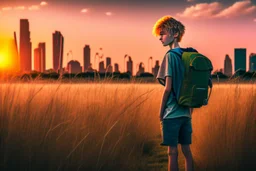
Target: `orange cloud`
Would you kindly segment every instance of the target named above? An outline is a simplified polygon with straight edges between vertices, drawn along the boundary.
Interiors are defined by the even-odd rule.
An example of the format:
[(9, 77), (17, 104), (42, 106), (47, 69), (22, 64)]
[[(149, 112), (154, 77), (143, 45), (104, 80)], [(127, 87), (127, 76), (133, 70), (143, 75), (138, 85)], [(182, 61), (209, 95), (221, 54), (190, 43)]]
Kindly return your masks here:
[(39, 10), (39, 6), (37, 5), (33, 5), (28, 8), (30, 10)]
[(88, 9), (83, 9), (82, 8), (81, 13), (87, 13), (88, 11)]
[(7, 11), (12, 10), (12, 7), (6, 7), (2, 8), (3, 11)]
[(183, 13), (178, 13), (177, 16), (188, 18), (227, 18), (244, 15), (250, 14), (255, 11), (256, 11), (256, 6), (252, 4), (250, 0), (245, 0), (247, 1), (242, 1), (236, 2), (232, 5), (228, 7), (223, 9), (223, 7), (219, 2), (207, 3), (200, 3), (187, 8), (185, 10)]
[(25, 8), (25, 6), (18, 6), (13, 9), (17, 10), (24, 10)]
[(114, 14), (111, 12), (108, 12), (104, 13), (108, 16), (110, 16)]
[(240, 1), (235, 3), (231, 6), (223, 10), (217, 15), (215, 16), (218, 17), (227, 17), (225, 18), (233, 17), (241, 15), (244, 15), (249, 14), (255, 11), (256, 10), (256, 6), (252, 5), (250, 0), (245, 0), (247, 1)]
[(209, 18), (213, 17), (215, 15), (221, 10), (222, 6), (219, 2), (214, 2), (209, 4), (207, 3), (202, 3), (194, 5), (185, 9), (186, 10), (182, 13), (178, 13), (177, 15), (181, 17), (192, 18), (196, 18), (200, 17)]
[(49, 4), (48, 3), (44, 1), (43, 0), (40, 4), (41, 6), (45, 6)]

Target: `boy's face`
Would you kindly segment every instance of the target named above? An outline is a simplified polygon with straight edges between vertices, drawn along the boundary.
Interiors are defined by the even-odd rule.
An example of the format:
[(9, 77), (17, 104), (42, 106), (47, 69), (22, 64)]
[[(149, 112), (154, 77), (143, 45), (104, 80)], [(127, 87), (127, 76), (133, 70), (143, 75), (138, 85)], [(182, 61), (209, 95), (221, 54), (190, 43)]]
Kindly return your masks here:
[(162, 42), (163, 46), (167, 46), (171, 44), (174, 40), (174, 38), (173, 34), (172, 34), (168, 31), (166, 29), (162, 29), (160, 32), (160, 35), (159, 40)]

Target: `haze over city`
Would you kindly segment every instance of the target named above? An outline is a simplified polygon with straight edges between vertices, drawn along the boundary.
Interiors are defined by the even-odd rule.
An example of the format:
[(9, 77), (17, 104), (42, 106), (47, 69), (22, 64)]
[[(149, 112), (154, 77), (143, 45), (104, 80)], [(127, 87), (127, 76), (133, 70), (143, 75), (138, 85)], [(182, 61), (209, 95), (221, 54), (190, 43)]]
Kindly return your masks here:
[(135, 69), (137, 64), (141, 62), (145, 64), (145, 71), (148, 71), (148, 59), (151, 55), (154, 61), (161, 60), (168, 49), (168, 47), (163, 48), (161, 43), (157, 38), (152, 35), (152, 28), (157, 19), (165, 15), (170, 15), (179, 20), (186, 26), (186, 31), (181, 43), (181, 47), (192, 47), (211, 59), (215, 70), (223, 68), (225, 55), (228, 54), (234, 63), (234, 48), (246, 48), (246, 55), (247, 59), (246, 63), (248, 71), (248, 60), (250, 53), (256, 53), (256, 45), (253, 43), (256, 38), (256, 2), (253, 0), (233, 1), (215, 1), (187, 0), (172, 2), (165, 0), (156, 2), (143, 0), (139, 2), (134, 1), (124, 2), (120, 2), (113, 0), (105, 1), (101, 0), (95, 1), (90, 0), (86, 1), (57, 0), (41, 1), (23, 0), (25, 1), (2, 0), (0, 3), (0, 37), (13, 37), (13, 32), (16, 31), (19, 43), (19, 25), (20, 19), (28, 19), (30, 24), (31, 39), (32, 45), (32, 65), (34, 62), (34, 50), (40, 42), (46, 42), (46, 69), (53, 68), (52, 59), (52, 34), (57, 30), (61, 32), (65, 39), (64, 46), (63, 67), (72, 59), (67, 59), (67, 53), (72, 49), (73, 59), (83, 64), (83, 49), (85, 45), (89, 45), (91, 49), (91, 63), (93, 64), (93, 57), (102, 47), (102, 52), (105, 57), (112, 57), (112, 63), (118, 63), (120, 71), (123, 71), (123, 61), (126, 53), (133, 59)]

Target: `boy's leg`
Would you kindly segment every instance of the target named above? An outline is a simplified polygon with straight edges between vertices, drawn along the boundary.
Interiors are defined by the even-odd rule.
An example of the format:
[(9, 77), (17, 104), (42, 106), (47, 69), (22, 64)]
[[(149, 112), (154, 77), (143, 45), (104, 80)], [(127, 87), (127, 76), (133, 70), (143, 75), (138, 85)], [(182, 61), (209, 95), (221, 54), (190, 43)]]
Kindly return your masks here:
[(179, 143), (181, 144), (181, 148), (183, 153), (185, 157), (185, 171), (192, 171), (193, 169), (193, 161), (192, 154), (190, 149), (190, 145), (192, 141), (192, 128), (191, 119), (189, 118), (183, 118), (184, 120), (180, 130), (179, 137)]
[(165, 119), (161, 122), (161, 126), (162, 132), (163, 141), (161, 144), (161, 145), (166, 146), (168, 146), (168, 151), (167, 149), (168, 157), (168, 171), (178, 171), (178, 152), (177, 148), (179, 132), (180, 131), (181, 123), (182, 123), (180, 118), (177, 118), (173, 119)]
[(178, 150), (176, 145), (176, 147), (174, 146), (168, 146), (168, 171), (178, 171)]
[(193, 171), (193, 161), (192, 154), (190, 148), (190, 146), (188, 145), (181, 145), (182, 151), (185, 157), (185, 171)]

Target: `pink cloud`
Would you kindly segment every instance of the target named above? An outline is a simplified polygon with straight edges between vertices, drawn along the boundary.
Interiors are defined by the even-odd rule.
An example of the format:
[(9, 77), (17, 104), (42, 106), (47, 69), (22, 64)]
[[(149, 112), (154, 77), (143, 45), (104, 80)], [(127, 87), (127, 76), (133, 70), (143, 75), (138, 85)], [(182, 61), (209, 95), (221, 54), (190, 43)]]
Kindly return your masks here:
[(246, 1), (242, 1), (236, 2), (232, 5), (228, 7), (223, 9), (223, 7), (219, 2), (207, 3), (200, 3), (187, 8), (185, 10), (183, 13), (178, 13), (177, 16), (188, 18), (227, 18), (244, 15), (250, 14), (256, 11), (256, 6), (252, 4), (250, 0), (244, 0)]
[(33, 5), (28, 8), (30, 10), (39, 10), (39, 6), (37, 5)]
[(111, 12), (108, 12), (104, 13), (108, 16), (110, 16), (114, 14)]
[(202, 3), (194, 5), (185, 9), (186, 10), (182, 13), (178, 13), (177, 15), (181, 17), (192, 18), (199, 18), (197, 17), (204, 18), (210, 18), (217, 14), (220, 10), (221, 10), (222, 6), (219, 2), (214, 2), (212, 3)]
[(228, 18), (237, 16), (249, 14), (255, 11), (256, 10), (256, 6), (252, 5), (250, 0), (245, 0), (247, 1), (242, 1), (236, 2), (231, 6), (223, 10), (217, 15), (214, 17), (224, 17)]
[(82, 8), (81, 13), (87, 13), (88, 11), (88, 9), (83, 9)]
[(48, 3), (44, 1), (43, 0), (40, 4), (41, 6), (45, 6), (49, 4)]
[(17, 10), (24, 10), (25, 8), (25, 6), (18, 6), (13, 9)]
[(256, 22), (256, 18), (252, 21)]
[(2, 8), (3, 11), (7, 11), (12, 10), (12, 7), (6, 7)]

